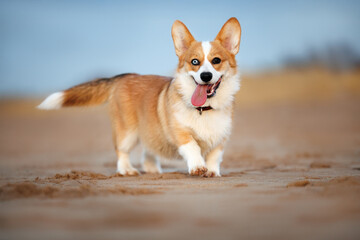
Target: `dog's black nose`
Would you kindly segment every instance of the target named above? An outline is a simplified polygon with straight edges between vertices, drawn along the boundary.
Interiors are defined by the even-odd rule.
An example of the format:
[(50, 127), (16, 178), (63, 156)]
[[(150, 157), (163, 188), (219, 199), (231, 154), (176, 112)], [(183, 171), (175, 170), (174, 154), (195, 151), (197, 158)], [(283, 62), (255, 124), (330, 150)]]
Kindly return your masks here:
[(207, 82), (211, 81), (212, 77), (212, 73), (210, 72), (202, 72), (200, 75), (201, 80), (205, 82)]

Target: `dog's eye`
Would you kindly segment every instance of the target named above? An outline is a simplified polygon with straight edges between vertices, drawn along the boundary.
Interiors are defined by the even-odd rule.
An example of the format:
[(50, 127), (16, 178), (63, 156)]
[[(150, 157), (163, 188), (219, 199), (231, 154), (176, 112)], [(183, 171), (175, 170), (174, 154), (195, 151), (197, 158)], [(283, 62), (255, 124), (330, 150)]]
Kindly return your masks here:
[(192, 59), (191, 62), (192, 65), (196, 65), (195, 66), (200, 64), (199, 60), (197, 59)]
[(212, 64), (219, 64), (221, 61), (221, 59), (217, 57), (216, 57), (212, 59)]

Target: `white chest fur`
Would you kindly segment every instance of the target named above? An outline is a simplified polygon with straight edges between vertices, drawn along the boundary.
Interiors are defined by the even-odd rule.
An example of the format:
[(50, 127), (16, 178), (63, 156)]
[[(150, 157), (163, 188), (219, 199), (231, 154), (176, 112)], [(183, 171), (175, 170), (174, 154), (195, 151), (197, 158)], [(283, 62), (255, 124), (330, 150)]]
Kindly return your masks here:
[(207, 143), (210, 148), (215, 147), (229, 137), (231, 130), (232, 116), (231, 109), (235, 93), (240, 89), (240, 79), (238, 74), (231, 76), (227, 76), (231, 73), (224, 74), (223, 80), (214, 97), (206, 100), (204, 106), (210, 106), (215, 109), (206, 111), (201, 116), (191, 103), (191, 97), (194, 92), (196, 85), (192, 77), (183, 70), (176, 74), (176, 75), (173, 83), (177, 85), (180, 93), (182, 97), (182, 101), (173, 105), (175, 114), (176, 120), (185, 127), (189, 128), (196, 134), (198, 138)]
[(184, 104), (179, 103), (174, 107), (177, 109), (175, 113), (176, 120), (185, 127), (191, 129), (195, 133), (198, 138), (207, 143), (211, 148), (216, 146), (221, 143), (230, 135), (231, 129), (231, 123), (232, 121), (231, 116), (231, 112), (228, 110), (213, 110), (205, 111), (201, 116), (196, 109), (190, 109)]

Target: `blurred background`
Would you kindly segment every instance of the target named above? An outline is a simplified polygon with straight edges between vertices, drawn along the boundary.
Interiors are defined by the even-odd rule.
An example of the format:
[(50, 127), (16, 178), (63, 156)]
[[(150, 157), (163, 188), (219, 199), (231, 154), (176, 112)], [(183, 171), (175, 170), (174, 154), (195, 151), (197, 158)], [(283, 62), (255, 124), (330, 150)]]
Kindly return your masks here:
[(290, 68), (322, 66), (332, 70), (341, 71), (353, 70), (359, 66), (360, 40), (360, 1), (335, 1), (331, 0), (307, 1), (187, 1), (123, 1), (101, 0), (80, 1), (2, 0), (0, 4), (0, 75), (0, 97), (17, 96), (42, 96), (97, 77), (106, 77), (126, 72), (134, 72), (146, 74), (172, 75), (177, 65), (177, 61), (171, 36), (171, 25), (177, 18), (186, 24), (197, 40), (212, 40), (229, 17), (237, 17), (242, 26), (242, 36), (240, 50), (237, 59), (241, 71), (246, 74)]
[[(179, 1), (43, 0), (0, 0), (0, 239), (196, 239), (360, 239), (360, 14), (360, 1), (347, 0), (237, 1), (187, 0)], [(46, 95), (98, 77), (107, 77), (128, 72), (172, 76), (178, 63), (171, 36), (171, 26), (177, 18), (186, 24), (197, 40), (212, 40), (229, 17), (236, 17), (242, 25), (242, 35), (239, 53), (236, 57), (242, 76), (242, 87), (236, 97), (232, 135), (226, 146), (221, 171), (222, 177), (209, 179), (189, 177), (183, 161), (162, 161), (164, 174), (143, 174), (138, 177), (123, 177), (116, 174), (116, 155), (112, 145), (111, 126), (105, 106), (86, 108), (67, 108), (56, 111), (41, 111), (35, 108)], [(135, 148), (132, 157), (133, 165), (140, 170), (141, 148)]]

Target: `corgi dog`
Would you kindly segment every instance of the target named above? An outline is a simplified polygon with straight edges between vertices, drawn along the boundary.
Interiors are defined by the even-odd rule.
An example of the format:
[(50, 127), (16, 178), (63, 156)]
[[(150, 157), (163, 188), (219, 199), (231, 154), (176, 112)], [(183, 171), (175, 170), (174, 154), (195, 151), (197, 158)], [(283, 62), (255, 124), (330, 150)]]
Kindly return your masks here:
[(220, 167), (225, 143), (231, 133), (234, 98), (235, 93), (240, 89), (240, 79), (235, 58), (239, 50), (241, 31), (241, 26), (236, 18), (230, 18), (223, 26), (214, 41), (196, 41), (186, 26), (180, 21), (175, 21), (171, 31), (176, 53), (179, 60), (176, 72), (172, 78), (153, 75), (123, 74), (110, 78), (102, 78), (75, 86), (64, 91), (51, 94), (37, 107), (41, 109), (57, 109), (62, 107), (99, 105), (108, 102), (109, 106), (115, 147), (117, 158), (117, 172), (123, 175), (138, 175), (139, 171), (132, 166), (129, 157), (129, 153), (140, 140), (144, 150), (142, 162), (143, 170), (149, 173), (162, 173), (159, 158), (174, 159), (184, 159), (187, 164), (189, 174), (195, 176), (213, 177), (220, 176)]

